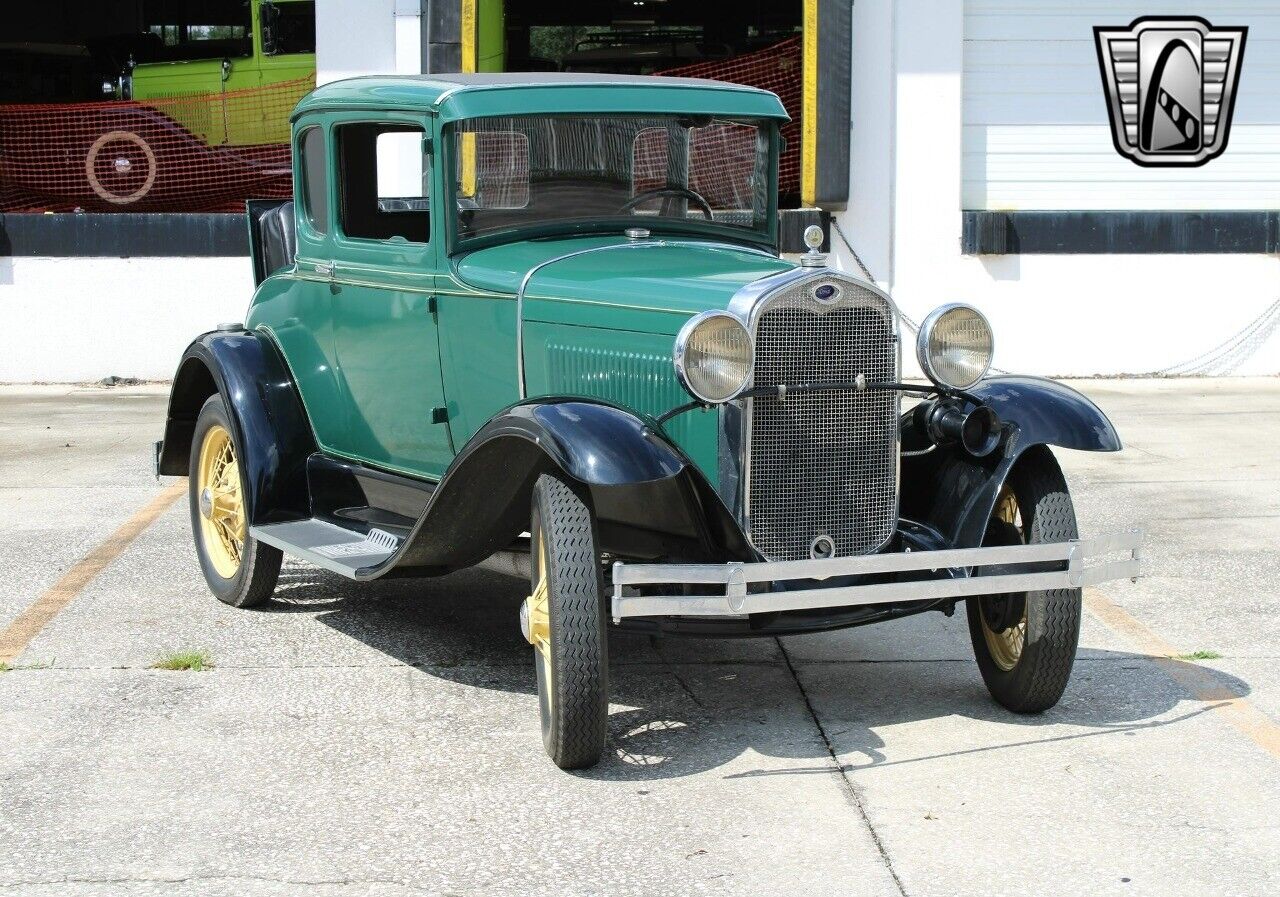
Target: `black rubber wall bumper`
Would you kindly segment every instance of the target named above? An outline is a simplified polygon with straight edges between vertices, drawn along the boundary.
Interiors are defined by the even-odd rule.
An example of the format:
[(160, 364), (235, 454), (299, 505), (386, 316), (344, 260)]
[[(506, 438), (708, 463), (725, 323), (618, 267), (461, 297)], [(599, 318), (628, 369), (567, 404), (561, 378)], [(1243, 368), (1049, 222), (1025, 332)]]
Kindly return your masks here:
[[(1280, 252), (1280, 211), (1047, 211), (1003, 212), (967, 210), (963, 212), (962, 250), (966, 255), (1053, 254), (1176, 254), (1246, 253), (1273, 254)], [(27, 214), (0, 214), (0, 256), (95, 257), (242, 257), (250, 255), (246, 218), (242, 213)], [(816, 209), (780, 210), (780, 250), (789, 253), (803, 252), (803, 228), (816, 223), (828, 231), (829, 215)]]
[(967, 255), (1062, 254), (1149, 254), (1164, 253), (1187, 254), (1271, 254), (1280, 252), (1280, 211), (1261, 210), (1183, 211), (989, 211), (968, 210), (963, 212), (962, 252)]
[(98, 213), (0, 214), (0, 256), (93, 257), (235, 257), (250, 254), (245, 214), (241, 213)]
[[(52, 213), (48, 214), (10, 213), (0, 215), (0, 256), (91, 257), (243, 257), (251, 254), (245, 213)], [(816, 209), (789, 209), (779, 211), (781, 251), (791, 253), (805, 252), (802, 237), (804, 228), (815, 223), (827, 230), (828, 216)]]

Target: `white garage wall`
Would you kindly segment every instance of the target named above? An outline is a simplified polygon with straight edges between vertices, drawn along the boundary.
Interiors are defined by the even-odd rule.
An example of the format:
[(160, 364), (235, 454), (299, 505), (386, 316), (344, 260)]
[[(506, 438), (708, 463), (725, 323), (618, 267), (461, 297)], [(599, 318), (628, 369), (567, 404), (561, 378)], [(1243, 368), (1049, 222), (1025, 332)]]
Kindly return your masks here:
[[(170, 379), (183, 349), (197, 335), (222, 323), (242, 321), (253, 293), (251, 264), (248, 258), (56, 258), (0, 257), (0, 382), (60, 382), (93, 381), (112, 375), (148, 379)], [(358, 75), (421, 71), (421, 0), (325, 0), (317, 5), (318, 82)]]
[(184, 348), (198, 335), (222, 323), (243, 321), (254, 288), (249, 258), (55, 258), (4, 257), (0, 259), (0, 382), (90, 382), (111, 375), (149, 379), (171, 379)]
[[(975, 11), (1029, 20), (1039, 17), (1081, 28), (1090, 54), (1093, 24), (1127, 24), (1135, 15), (1157, 11), (1083, 0), (1064, 16), (1064, 5), (1022, 0), (969, 0), (968, 8), (951, 0), (898, 0), (893, 4), (855, 3), (853, 14), (850, 208), (836, 218), (876, 280), (890, 290), (902, 310), (917, 321), (940, 303), (961, 300), (975, 304), (991, 318), (997, 337), (996, 365), (1011, 371), (1048, 375), (1136, 374), (1157, 371), (1191, 359), (1229, 339), (1280, 299), (1280, 257), (1259, 255), (1044, 255), (971, 257), (961, 254), (962, 209), (970, 205), (972, 158), (961, 153), (974, 130), (966, 116), (974, 109), (965, 82), (966, 28), (971, 34)], [(1116, 155), (1107, 131), (1096, 62), (1088, 56), (1092, 80), (1076, 89), (1094, 91), (1100, 151), (1081, 155), (1101, 166), (1117, 165), (1129, 180), (1107, 189), (1097, 179), (1042, 181), (1043, 190), (1057, 190), (1056, 208), (1144, 208), (1131, 193), (1150, 174)], [(1235, 374), (1280, 374), (1280, 331), (1241, 354)], [(1254, 43), (1251, 30), (1244, 66), (1245, 77), (1274, 77), (1280, 68), (1276, 44)], [(1241, 8), (1206, 3), (1200, 13), (1221, 24), (1276, 23), (1280, 2), (1268, 5), (1265, 16), (1245, 18)], [(1045, 119), (1020, 120), (1030, 107), (1018, 100), (1012, 83), (1002, 121), (1029, 140)], [(1211, 208), (1239, 208), (1226, 181), (1214, 181)], [(1201, 185), (1236, 149), (1237, 130), (1227, 155), (1196, 171), (1180, 170)], [(851, 273), (859, 269), (838, 235), (833, 235), (836, 263)], [(1274, 190), (1280, 175), (1280, 157), (1264, 169), (1272, 180), (1251, 182), (1252, 191)], [(910, 345), (904, 355), (908, 372), (917, 371)], [(1192, 191), (1184, 187), (1173, 207), (1183, 207)], [(1084, 141), (1087, 124), (1071, 125)], [(1280, 209), (1280, 197), (1260, 205)], [(1028, 46), (1011, 39), (1007, 51)], [(1242, 91), (1256, 89), (1242, 78)], [(1174, 12), (1190, 6), (1172, 2)], [(1265, 148), (1280, 154), (1280, 143)]]
[(322, 84), (349, 77), (395, 71), (394, 0), (323, 0), (316, 4), (317, 83)]
[[(1280, 6), (1278, 2), (1226, 3), (1203, 0), (1163, 0), (1159, 4), (1089, 0), (1071, 3), (1034, 0), (969, 0), (964, 4), (963, 87), (963, 208), (971, 209), (1027, 210), (1086, 209), (1280, 209)], [(1224, 155), (1197, 169), (1143, 168), (1120, 156), (1113, 147), (1092, 30), (1094, 26), (1127, 26), (1135, 17), (1152, 14), (1201, 16), (1218, 26), (1249, 26), (1229, 145)]]
[(422, 0), (323, 0), (316, 4), (317, 83), (322, 84), (348, 77), (391, 73), (416, 74), (421, 72), (421, 24)]

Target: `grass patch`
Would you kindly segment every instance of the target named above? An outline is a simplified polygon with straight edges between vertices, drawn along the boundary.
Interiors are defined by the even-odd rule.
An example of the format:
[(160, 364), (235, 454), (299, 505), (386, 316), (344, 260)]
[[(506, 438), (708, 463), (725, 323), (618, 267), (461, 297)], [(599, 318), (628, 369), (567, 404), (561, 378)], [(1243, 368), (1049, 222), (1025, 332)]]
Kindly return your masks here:
[(203, 671), (213, 668), (212, 657), (206, 651), (179, 651), (163, 655), (151, 668), (156, 669), (178, 671)]
[(13, 664), (6, 662), (0, 662), (0, 673), (13, 671), (26, 670), (36, 670), (51, 669), (53, 666), (53, 660), (38, 662), (23, 664)]
[(1223, 656), (1218, 652), (1211, 650), (1198, 650), (1187, 654), (1175, 655), (1175, 659), (1186, 661), (1196, 661), (1221, 659)]

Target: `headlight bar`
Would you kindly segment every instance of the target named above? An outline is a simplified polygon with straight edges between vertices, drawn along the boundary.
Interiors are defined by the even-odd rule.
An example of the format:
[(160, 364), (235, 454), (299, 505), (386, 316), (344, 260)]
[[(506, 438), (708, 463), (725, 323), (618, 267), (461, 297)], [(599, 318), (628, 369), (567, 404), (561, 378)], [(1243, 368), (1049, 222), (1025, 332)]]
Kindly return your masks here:
[[(962, 391), (942, 388), (936, 385), (910, 384), (895, 382), (868, 382), (862, 374), (855, 381), (821, 381), (750, 388), (742, 391), (732, 400), (770, 396), (785, 400), (787, 395), (811, 392), (852, 390), (858, 391), (891, 390), (913, 393), (927, 396), (940, 393), (962, 397), (978, 405), (983, 404), (981, 400)], [(696, 400), (673, 408), (656, 418), (659, 425), (681, 414), (694, 409), (721, 404)]]

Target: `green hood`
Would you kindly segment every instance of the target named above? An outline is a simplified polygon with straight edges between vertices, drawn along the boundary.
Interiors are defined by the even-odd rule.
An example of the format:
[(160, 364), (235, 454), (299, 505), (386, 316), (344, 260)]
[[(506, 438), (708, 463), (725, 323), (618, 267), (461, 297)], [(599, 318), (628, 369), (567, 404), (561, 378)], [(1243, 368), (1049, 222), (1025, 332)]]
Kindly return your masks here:
[[(760, 252), (692, 238), (675, 237), (650, 243), (632, 243), (624, 238), (607, 236), (518, 242), (478, 250), (463, 257), (456, 266), (458, 277), (476, 289), (515, 295), (528, 271), (540, 265), (526, 289), (525, 320), (674, 334), (689, 316), (708, 309), (724, 309), (736, 291), (757, 279), (794, 268), (792, 263)], [(620, 247), (561, 258), (582, 250), (610, 246)]]

